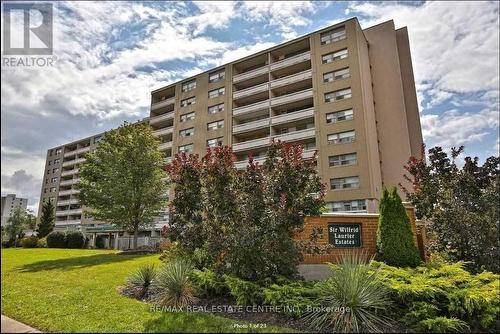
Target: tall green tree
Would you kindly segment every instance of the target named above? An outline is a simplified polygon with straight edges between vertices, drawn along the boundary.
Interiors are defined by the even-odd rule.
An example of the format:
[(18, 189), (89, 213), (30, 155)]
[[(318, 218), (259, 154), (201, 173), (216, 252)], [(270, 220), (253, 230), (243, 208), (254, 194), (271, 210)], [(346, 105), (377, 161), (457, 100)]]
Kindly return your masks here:
[(134, 237), (133, 246), (137, 248), (138, 233), (140, 228), (151, 227), (154, 217), (158, 216), (160, 210), (166, 206), (168, 186), (166, 179), (166, 174), (163, 169), (164, 163), (162, 155), (159, 149), (159, 142), (153, 135), (151, 128), (146, 124), (125, 124), (117, 129), (106, 133), (96, 150), (86, 155), (86, 163), (80, 168), (80, 180), (76, 187), (80, 190), (79, 197), (82, 204), (90, 208), (89, 215), (94, 218), (123, 228), (132, 233)]
[(403, 188), (408, 198), (416, 208), (416, 217), (429, 222), (428, 228), (429, 246), (431, 251), (446, 252), (451, 260), (471, 262), (473, 269), (479, 271), (485, 269), (496, 272), (500, 272), (500, 265), (498, 260), (500, 256), (499, 215), (500, 158), (493, 156), (486, 159), (481, 166), (477, 157), (465, 157), (462, 163), (457, 163), (457, 159), (463, 152), (464, 146), (457, 148), (452, 148), (450, 157), (441, 147), (435, 147), (428, 150), (427, 159), (420, 159), (410, 158), (405, 168), (408, 173), (404, 176), (413, 184), (411, 189)]
[(391, 191), (384, 189), (379, 205), (379, 220), (377, 232), (377, 259), (393, 266), (404, 267), (408, 266), (413, 267), (417, 266), (421, 261), (418, 250), (415, 244), (414, 238), (409, 219), (401, 199), (395, 187)]
[(40, 216), (40, 221), (37, 227), (37, 234), (39, 238), (43, 238), (47, 236), (51, 232), (53, 231), (55, 223), (55, 213), (54, 215), (55, 208), (53, 202), (49, 197), (49, 200), (43, 204), (42, 209), (41, 218)]
[(18, 207), (13, 210), (10, 216), (5, 227), (5, 232), (9, 240), (15, 248), (17, 246), (18, 242), (24, 235), (24, 230), (29, 229), (32, 222), (32, 219), (27, 211)]

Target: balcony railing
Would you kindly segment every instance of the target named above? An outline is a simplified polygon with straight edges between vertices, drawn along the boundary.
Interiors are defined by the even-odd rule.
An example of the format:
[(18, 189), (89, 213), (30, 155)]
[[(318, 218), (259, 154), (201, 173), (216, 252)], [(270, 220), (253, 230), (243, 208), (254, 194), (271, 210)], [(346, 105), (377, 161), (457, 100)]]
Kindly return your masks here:
[(160, 144), (159, 147), (160, 151), (162, 151), (168, 149), (172, 147), (172, 141), (168, 141), (170, 142), (165, 142)]
[(233, 83), (236, 83), (245, 80), (267, 73), (269, 71), (269, 67), (270, 66), (266, 65), (259, 68), (242, 73), (234, 75), (233, 78)]
[(278, 139), (282, 141), (293, 141), (311, 138), (315, 137), (315, 128), (311, 128), (309, 129), (301, 130), (288, 133), (274, 136), (273, 138)]
[(254, 86), (241, 90), (235, 91), (233, 94), (233, 99), (236, 99), (248, 96), (262, 92), (267, 91), (269, 88), (269, 83), (265, 82), (265, 83)]
[(56, 211), (56, 216), (66, 216), (71, 215), (82, 214), (82, 210), (80, 207), (79, 209), (65, 210)]
[(233, 151), (236, 152), (241, 151), (263, 147), (268, 146), (270, 143), (270, 137), (264, 137), (266, 138), (261, 138), (233, 144)]
[(72, 156), (76, 154), (79, 154), (84, 153), (90, 150), (90, 146), (88, 146), (86, 147), (80, 148), (72, 151), (66, 152), (65, 152), (63, 156), (66, 157)]
[(172, 157), (168, 157), (164, 158), (164, 163), (168, 164), (172, 162)]
[(233, 151), (235, 152), (253, 149), (268, 146), (273, 139), (284, 141), (294, 141), (311, 138), (315, 138), (315, 128), (309, 128), (311, 129), (306, 129), (283, 134), (256, 139), (233, 144)]
[(270, 105), (269, 100), (263, 100), (265, 101), (261, 101), (248, 105), (240, 107), (234, 108), (233, 109), (233, 115), (239, 115), (243, 114), (260, 110), (269, 108)]
[(152, 110), (158, 109), (175, 103), (175, 96), (170, 98), (169, 98), (152, 104), (151, 107)]
[(281, 114), (282, 115), (273, 116), (271, 119), (271, 125), (275, 125), (303, 119), (309, 118), (314, 116), (314, 108), (307, 108), (309, 109), (304, 109), (302, 110), (289, 113)]
[(57, 221), (55, 222), (55, 226), (75, 225), (79, 225), (81, 224), (81, 220), (66, 220), (62, 221)]
[(311, 55), (310, 50), (306, 52), (302, 53), (282, 60), (271, 64), (270, 69), (271, 67), (271, 71), (290, 66), (299, 63), (310, 60), (311, 59)]
[(79, 169), (77, 168), (75, 168), (71, 170), (62, 171), (61, 174), (62, 177), (72, 175), (78, 173)]
[(75, 178), (77, 179), (73, 179), (61, 181), (59, 185), (61, 186), (70, 185), (77, 183), (80, 179), (81, 178)]
[(161, 136), (174, 133), (173, 132), (173, 128), (172, 126), (170, 127), (164, 128), (153, 131), (153, 135), (156, 136)]
[(308, 70), (297, 73), (271, 81), (270, 86), (271, 88), (275, 88), (284, 86), (312, 78), (312, 70), (310, 69)]
[(69, 166), (76, 164), (85, 162), (86, 159), (84, 158), (78, 158), (80, 159), (76, 159), (68, 161), (63, 162), (62, 166), (64, 167)]
[[(304, 150), (302, 154), (303, 159), (311, 159), (314, 155), (316, 149), (307, 149), (309, 150)], [(248, 157), (247, 159), (238, 161), (235, 162), (235, 166), (237, 169), (241, 169), (245, 168), (248, 164)], [(259, 162), (259, 164), (263, 164), (266, 160), (266, 156), (262, 156), (264, 157), (259, 157), (254, 159), (255, 162)]]
[(59, 191), (58, 196), (65, 196), (79, 193), (81, 191), (77, 189), (70, 189), (68, 190)]
[(301, 100), (308, 98), (312, 98), (313, 94), (313, 91), (311, 87), (310, 89), (308, 89), (289, 94), (277, 97), (271, 99), (271, 106), (275, 106)]
[(270, 119), (268, 118), (264, 118), (266, 119), (262, 119), (242, 124), (240, 124), (233, 126), (233, 133), (236, 134), (254, 130), (264, 128), (269, 126), (270, 124)]
[(149, 123), (152, 124), (154, 124), (165, 120), (172, 119), (173, 119), (174, 115), (174, 112), (170, 112), (168, 113), (163, 114), (156, 116), (154, 116), (149, 119)]
[(57, 206), (62, 206), (67, 205), (76, 204), (80, 203), (78, 199), (71, 199), (69, 200), (61, 200), (57, 201)]

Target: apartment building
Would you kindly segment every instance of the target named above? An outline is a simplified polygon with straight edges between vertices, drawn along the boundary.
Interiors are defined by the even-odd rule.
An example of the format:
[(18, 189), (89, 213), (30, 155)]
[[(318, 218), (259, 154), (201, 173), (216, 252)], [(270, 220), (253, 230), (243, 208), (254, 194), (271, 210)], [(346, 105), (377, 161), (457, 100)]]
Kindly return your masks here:
[(310, 158), (317, 149), (319, 155), (317, 167), (324, 183), (328, 185), (326, 200), (330, 211), (352, 211), (375, 212), (382, 188), (403, 183), (403, 166), (410, 156), (420, 156), (422, 136), (407, 32), (406, 28), (396, 29), (392, 20), (366, 29), (361, 28), (357, 19), (353, 18), (332, 26), (151, 92), (150, 124), (162, 142), (161, 146), (167, 160), (178, 152), (205, 154), (206, 148), (220, 144), (231, 145), (237, 158), (237, 168), (245, 168), (250, 153), (258, 160), (263, 160), (272, 139), (302, 144), (304, 158)]
[(8, 220), (12, 213), (19, 208), (20, 210), (25, 211), (27, 210), (27, 206), (28, 198), (23, 198), (17, 197), (16, 194), (9, 194), (1, 197), (1, 226), (7, 225)]

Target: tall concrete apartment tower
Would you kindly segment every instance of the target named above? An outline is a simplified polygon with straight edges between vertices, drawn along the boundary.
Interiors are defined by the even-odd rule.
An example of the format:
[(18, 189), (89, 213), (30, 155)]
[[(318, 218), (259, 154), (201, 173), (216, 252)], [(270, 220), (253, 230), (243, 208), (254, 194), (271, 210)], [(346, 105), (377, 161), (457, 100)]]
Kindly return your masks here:
[(329, 184), (326, 199), (330, 211), (362, 211), (375, 212), (382, 188), (403, 183), (403, 166), (410, 156), (420, 156), (423, 143), (407, 32), (406, 28), (395, 30), (393, 20), (362, 30), (357, 19), (354, 18), (200, 74), (152, 92), (150, 124), (162, 141), (162, 149), (168, 159), (178, 152), (191, 152), (203, 155), (207, 148), (218, 144), (231, 145), (237, 158), (237, 168), (244, 168), (249, 152), (258, 159), (264, 159), (267, 147), (273, 139), (302, 144), (305, 159), (318, 150), (318, 169), (324, 183)]
[(22, 198), (16, 197), (16, 194), (9, 194), (1, 197), (1, 226), (6, 226), (11, 215), (15, 210), (19, 209), (26, 212), (28, 199), (26, 198)]

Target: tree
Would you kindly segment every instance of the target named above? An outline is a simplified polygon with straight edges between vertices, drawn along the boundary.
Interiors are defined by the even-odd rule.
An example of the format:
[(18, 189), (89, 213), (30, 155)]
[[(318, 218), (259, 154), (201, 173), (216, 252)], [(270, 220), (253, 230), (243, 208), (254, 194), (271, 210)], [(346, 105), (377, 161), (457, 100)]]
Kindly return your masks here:
[(428, 161), (421, 159), (410, 158), (405, 168), (408, 173), (405, 177), (413, 184), (411, 189), (403, 188), (408, 198), (416, 208), (416, 216), (429, 222), (428, 229), (430, 251), (446, 252), (451, 260), (472, 262), (472, 270), (488, 270), (499, 272), (500, 266), (498, 259), (500, 255), (499, 226), (499, 206), (500, 198), (499, 191), (500, 169), (499, 171), (500, 158), (492, 156), (486, 159), (481, 166), (477, 157), (465, 157), (461, 169), (456, 162), (457, 158), (463, 153), (464, 146), (451, 149), (451, 159), (441, 147), (435, 147), (428, 150)]
[(95, 151), (86, 155), (86, 162), (80, 169), (80, 180), (76, 187), (80, 190), (79, 197), (82, 204), (89, 207), (89, 216), (123, 228), (133, 233), (134, 239), (133, 246), (137, 249), (138, 230), (142, 227), (149, 227), (159, 212), (166, 204), (168, 190), (165, 173), (163, 169), (163, 159), (159, 147), (159, 142), (153, 135), (151, 128), (146, 124), (125, 124), (117, 129), (106, 133)]
[(5, 232), (9, 240), (16, 248), (18, 240), (22, 238), (24, 234), (25, 229), (29, 228), (31, 220), (29, 216), (27, 211), (21, 209), (21, 208), (17, 207), (12, 211), (10, 216), (8, 219), (7, 224), (5, 228)]
[(390, 193), (387, 189), (384, 189), (379, 206), (379, 220), (377, 232), (377, 259), (393, 266), (404, 267), (408, 266), (415, 267), (421, 262), (418, 250), (415, 244), (409, 218), (400, 197), (397, 192), (395, 186)]
[(42, 209), (41, 217), (40, 218), (40, 222), (37, 227), (36, 231), (39, 238), (43, 238), (47, 236), (51, 232), (53, 231), (55, 223), (55, 218), (54, 211), (55, 209), (51, 199), (49, 197), (49, 200), (43, 204)]

